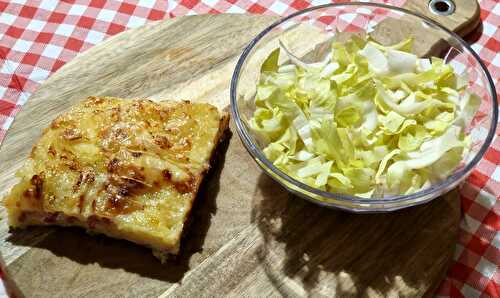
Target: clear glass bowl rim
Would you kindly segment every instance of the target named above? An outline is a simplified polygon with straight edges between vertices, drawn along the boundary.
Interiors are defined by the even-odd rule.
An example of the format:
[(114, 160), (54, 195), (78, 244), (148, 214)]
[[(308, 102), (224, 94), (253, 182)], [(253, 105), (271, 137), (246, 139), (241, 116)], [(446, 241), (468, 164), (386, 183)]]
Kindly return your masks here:
[[(275, 174), (285, 181), (304, 191), (329, 199), (361, 204), (386, 204), (417, 200), (420, 198), (439, 192), (465, 177), (477, 164), (481, 160), (492, 141), (495, 134), (496, 127), (498, 120), (498, 101), (493, 80), (486, 67), (478, 55), (460, 36), (429, 18), (418, 13), (402, 8), (384, 4), (361, 2), (347, 2), (345, 3), (332, 3), (311, 7), (291, 14), (276, 21), (261, 32), (246, 46), (237, 62), (235, 69), (232, 76), (230, 88), (230, 100), (232, 117), (235, 121), (238, 134), (244, 145), (253, 158), (258, 160), (257, 164), (262, 167), (265, 166)], [(239, 78), (244, 62), (251, 51), (263, 37), (273, 29), (283, 23), (295, 17), (315, 10), (333, 7), (341, 7), (341, 6), (381, 8), (401, 12), (405, 14), (411, 15), (436, 27), (445, 32), (452, 37), (471, 55), (475, 58), (488, 82), (488, 90), (491, 96), (492, 102), (492, 113), (491, 124), (483, 144), (480, 149), (471, 161), (462, 169), (450, 176), (446, 179), (428, 188), (409, 195), (396, 195), (379, 198), (363, 198), (349, 195), (326, 192), (310, 186), (294, 179), (277, 168), (264, 156), (262, 152), (252, 141), (247, 130), (241, 120), (237, 105), (237, 96), (236, 92)], [(314, 201), (323, 205), (333, 207), (337, 205), (332, 202), (315, 200)], [(265, 168), (264, 170), (265, 174), (270, 174)]]

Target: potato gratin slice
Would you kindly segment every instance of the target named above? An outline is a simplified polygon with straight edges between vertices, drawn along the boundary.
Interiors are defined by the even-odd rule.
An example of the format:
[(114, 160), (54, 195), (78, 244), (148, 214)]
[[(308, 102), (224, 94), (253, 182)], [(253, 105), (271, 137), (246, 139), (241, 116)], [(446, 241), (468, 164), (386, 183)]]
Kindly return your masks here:
[(33, 148), (29, 159), (17, 175), (21, 180), (4, 200), (8, 213), (10, 227), (22, 227), (33, 225), (54, 225), (81, 226), (92, 232), (102, 233), (109, 236), (129, 240), (152, 248), (155, 255), (161, 258), (166, 254), (178, 254), (182, 231), (203, 177), (207, 171), (212, 154), (228, 124), (228, 116), (209, 104), (165, 101), (157, 103), (147, 100), (130, 100), (106, 97), (90, 97), (53, 121), (49, 128), (45, 129), (40, 139)]

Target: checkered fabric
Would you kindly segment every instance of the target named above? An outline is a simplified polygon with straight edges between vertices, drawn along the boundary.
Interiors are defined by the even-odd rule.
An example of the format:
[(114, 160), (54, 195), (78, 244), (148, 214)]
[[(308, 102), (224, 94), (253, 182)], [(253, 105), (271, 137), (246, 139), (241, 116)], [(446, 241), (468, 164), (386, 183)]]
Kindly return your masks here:
[[(41, 83), (73, 57), (110, 36), (130, 28), (138, 27), (150, 21), (182, 16), (209, 13), (251, 13), (283, 16), (311, 6), (331, 2), (324, 0), (206, 0), (156, 1), (150, 0), (128, 1), (106, 1), (102, 0), (80, 1), (58, 1), (0, 0), (0, 142), (11, 124), (16, 114)], [(500, 297), (500, 138), (497, 137), (479, 164), (461, 188), (462, 214), (459, 239), (456, 245), (454, 260), (438, 292), (439, 297)], [(500, 2), (496, 0), (480, 0), (482, 27), (466, 38), (488, 67), (497, 87), (500, 80)], [(346, 26), (356, 25), (356, 20), (347, 18), (343, 20)], [(398, 6), (404, 4), (405, 0), (383, 1)], [(0, 286), (0, 296), (6, 296), (5, 290)]]

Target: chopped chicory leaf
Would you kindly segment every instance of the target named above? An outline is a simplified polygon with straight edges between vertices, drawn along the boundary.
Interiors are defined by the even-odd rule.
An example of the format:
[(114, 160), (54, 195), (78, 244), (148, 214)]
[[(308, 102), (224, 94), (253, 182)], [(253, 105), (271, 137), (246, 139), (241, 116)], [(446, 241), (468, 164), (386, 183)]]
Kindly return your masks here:
[(470, 124), (480, 104), (480, 98), (466, 90), (467, 78), (457, 76), (451, 67), (438, 58), (422, 59), (411, 53), (412, 40), (408, 39), (392, 46), (384, 46), (372, 41), (355, 36), (345, 43), (334, 42), (331, 50), (321, 62), (305, 63), (295, 56), (280, 42), (281, 47), (289, 61), (279, 66), (280, 49), (274, 50), (263, 63), (256, 95), (256, 109), (249, 123), (252, 130), (259, 135), (267, 144), (263, 152), (274, 165), (292, 177), (308, 185), (325, 191), (349, 194), (365, 198), (394, 194), (409, 194), (430, 186), (437, 181), (444, 179), (456, 169), (470, 148), (470, 141), (463, 132)]

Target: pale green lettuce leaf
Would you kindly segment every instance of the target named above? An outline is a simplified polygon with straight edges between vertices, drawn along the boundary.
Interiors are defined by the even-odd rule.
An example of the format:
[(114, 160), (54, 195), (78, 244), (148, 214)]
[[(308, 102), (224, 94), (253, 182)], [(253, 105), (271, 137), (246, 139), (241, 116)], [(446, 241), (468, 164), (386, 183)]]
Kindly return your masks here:
[(459, 103), (459, 115), (455, 121), (455, 124), (459, 125), (464, 129), (468, 127), (471, 123), (481, 103), (481, 99), (475, 94), (469, 93), (470, 92), (465, 92)]
[(348, 67), (346, 66), (352, 63), (352, 57), (348, 52), (344, 44), (343, 44), (339, 42), (333, 42), (332, 45), (332, 60), (338, 63), (342, 67)]
[(398, 104), (395, 101), (388, 93), (385, 89), (380, 81), (375, 81), (378, 90), (377, 97), (375, 101), (379, 108), (386, 113), (391, 110), (392, 110), (403, 116), (408, 116), (416, 114), (421, 112), (428, 108), (433, 107), (439, 107), (444, 106), (447, 104), (432, 98), (421, 101), (417, 100), (417, 95), (422, 93), (415, 92), (410, 94), (403, 100)]
[(388, 163), (392, 159), (396, 156), (400, 154), (402, 152), (398, 149), (394, 149), (384, 157), (381, 161), (378, 169), (375, 176), (375, 182), (378, 184), (382, 183), (382, 182), (381, 178), (384, 173)]
[(415, 71), (417, 64), (417, 56), (413, 54), (397, 50), (389, 49), (387, 52), (388, 69), (389, 67), (390, 72), (397, 74), (404, 73), (412, 73)]
[[(347, 161), (349, 157), (347, 154), (351, 153), (351, 147), (347, 140), (341, 139), (344, 137), (340, 135), (335, 123), (332, 121), (326, 121), (326, 120), (315, 126), (311, 129), (315, 152), (326, 157), (330, 160), (334, 160), (338, 167), (343, 167), (347, 165)], [(343, 148), (344, 144), (349, 146), (349, 149)]]
[(311, 159), (315, 157), (316, 157), (315, 154), (308, 151), (304, 149), (299, 151), (292, 157), (292, 158), (299, 161), (306, 161)]
[(315, 182), (315, 186), (317, 187), (321, 187), (326, 185), (328, 181), (329, 176), (331, 172), (332, 164), (333, 166), (333, 161), (329, 161), (321, 165), (321, 167), (320, 171), (317, 176)]
[(369, 38), (371, 44), (381, 50), (385, 52), (391, 49), (394, 50), (402, 51), (410, 53), (412, 51), (413, 43), (413, 38), (408, 38), (398, 43), (391, 45), (382, 45), (374, 41), (372, 40), (374, 39)]
[(380, 145), (382, 146), (375, 146), (370, 150), (360, 150), (356, 151), (356, 156), (363, 161), (363, 163), (369, 167), (371, 167), (376, 164), (377, 166), (383, 158), (388, 155), (388, 147), (384, 145)]
[(420, 148), (420, 151), (407, 153), (409, 159), (396, 161), (387, 170), (387, 182), (390, 187), (403, 183), (410, 175), (410, 171), (414, 169), (421, 169), (431, 165), (441, 158), (447, 151), (457, 147), (463, 147), (463, 141), (459, 141), (460, 128), (456, 126), (451, 126), (443, 135), (423, 143)]
[(282, 134), (286, 128), (286, 120), (284, 115), (282, 111), (278, 108), (269, 109), (263, 108), (258, 108), (255, 112), (249, 123), (251, 129), (255, 131), (268, 142), (272, 142)]
[(389, 73), (389, 66), (387, 58), (383, 51), (382, 51), (376, 47), (371, 42), (366, 44), (366, 46), (358, 53), (363, 56), (367, 59), (369, 68), (371, 71), (378, 75), (383, 75)]
[(328, 78), (341, 66), (336, 62), (330, 62), (332, 63), (328, 63), (322, 70), (320, 74), (320, 77), (323, 78)]
[(427, 71), (432, 69), (431, 61), (427, 58), (419, 58), (417, 62), (417, 69), (420, 73), (421, 72)]
[(330, 173), (329, 178), (327, 183), (330, 188), (334, 191), (343, 192), (341, 193), (347, 192), (352, 189), (353, 189), (353, 186), (350, 179), (344, 175), (340, 173), (336, 172), (332, 173)]
[(375, 170), (367, 167), (359, 168), (350, 167), (343, 170), (345, 176), (349, 178), (354, 189), (354, 193), (364, 193), (368, 192), (374, 188), (374, 184)]
[(426, 139), (430, 136), (424, 127), (420, 125), (416, 125), (406, 130), (399, 136), (398, 141), (398, 146), (401, 150), (406, 152), (413, 151), (417, 150)]
[(318, 73), (305, 73), (298, 81), (297, 87), (302, 93), (306, 95), (309, 100), (309, 107), (320, 107), (325, 109), (333, 113), (335, 106), (337, 97), (336, 92), (332, 90), (332, 88), (330, 80), (321, 78)]
[(261, 66), (260, 72), (262, 73), (269, 72), (275, 72), (278, 68), (278, 62), (280, 53), (280, 49), (276, 47), (276, 49), (272, 51), (266, 59)]
[(358, 107), (350, 105), (338, 110), (336, 113), (335, 118), (338, 123), (340, 127), (355, 127), (359, 123), (362, 118), (362, 112)]
[(450, 150), (434, 163), (431, 165), (429, 173), (432, 173), (432, 179), (436, 181), (436, 182), (445, 179), (454, 172), (454, 171), (459, 165), (462, 160), (463, 155), (464, 151), (464, 147), (459, 146)]
[(294, 128), (297, 132), (304, 145), (308, 148), (312, 149), (313, 144), (312, 133), (312, 126), (310, 125), (315, 125), (315, 121), (310, 123), (303, 113), (300, 113), (293, 121), (293, 126)]
[(393, 135), (394, 134), (398, 134), (405, 129), (410, 126), (416, 125), (417, 123), (415, 120), (406, 118), (393, 111), (391, 111), (386, 115), (379, 116), (379, 122), (380, 120), (382, 130), (387, 134)]
[(265, 106), (265, 101), (276, 92), (278, 86), (274, 85), (270, 85), (260, 84), (257, 89), (256, 98), (256, 104), (259, 106)]
[(436, 134), (437, 133), (441, 133), (445, 131), (454, 121), (455, 117), (454, 113), (446, 112), (446, 111), (439, 114), (435, 117), (435, 119), (427, 121), (424, 125), (424, 127)]
[(277, 109), (290, 121), (302, 113), (302, 111), (295, 101), (288, 98), (281, 90), (277, 89), (265, 100), (265, 106), (269, 109)]
[(308, 161), (305, 166), (297, 170), (297, 175), (299, 178), (303, 178), (311, 176), (316, 175), (322, 171), (322, 164), (321, 159), (322, 158), (318, 157)]
[(335, 82), (337, 85), (341, 85), (346, 83), (352, 80), (355, 76), (357, 74), (358, 68), (355, 64), (349, 64), (345, 70), (344, 71), (334, 75), (330, 76), (330, 80)]

